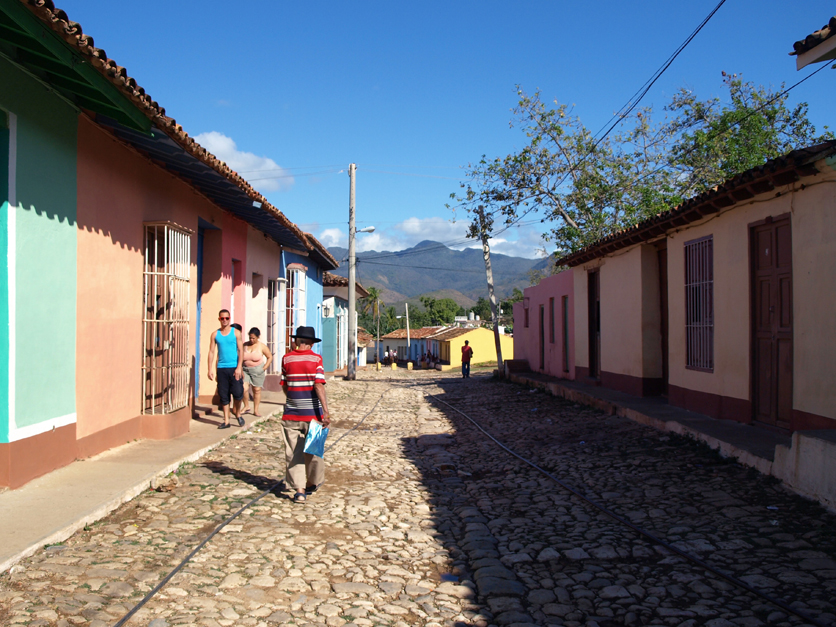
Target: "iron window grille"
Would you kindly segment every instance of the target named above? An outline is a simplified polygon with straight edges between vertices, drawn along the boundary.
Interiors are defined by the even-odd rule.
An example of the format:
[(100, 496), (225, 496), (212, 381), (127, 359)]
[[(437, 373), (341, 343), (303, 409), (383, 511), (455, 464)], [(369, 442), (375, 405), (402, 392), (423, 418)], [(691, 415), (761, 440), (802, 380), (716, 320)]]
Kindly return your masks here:
[(713, 348), (714, 330), (713, 287), (713, 236), (707, 236), (702, 238), (686, 242), (684, 246), (685, 260), (686, 332), (686, 368), (707, 372), (714, 372), (714, 352)]
[(168, 414), (187, 406), (191, 371), (191, 352), (189, 342), (190, 310), (190, 273), (191, 231), (167, 222), (144, 223), (145, 235), (143, 317), (142, 414)]

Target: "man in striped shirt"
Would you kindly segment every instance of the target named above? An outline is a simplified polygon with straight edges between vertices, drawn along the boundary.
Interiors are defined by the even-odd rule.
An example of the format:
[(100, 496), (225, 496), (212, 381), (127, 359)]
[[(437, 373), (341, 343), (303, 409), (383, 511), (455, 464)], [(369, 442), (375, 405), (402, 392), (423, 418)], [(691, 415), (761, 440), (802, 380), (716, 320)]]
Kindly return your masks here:
[(327, 406), (323, 362), (321, 357), (312, 351), (313, 344), (320, 342), (313, 327), (300, 326), (291, 337), (295, 342), (295, 350), (282, 357), (282, 386), (286, 395), (286, 403), (283, 418), (283, 429), (287, 467), (286, 483), (295, 490), (294, 503), (305, 504), (307, 494), (314, 492), (324, 480), (324, 464), (322, 458), (304, 453), (304, 444), (312, 420), (318, 420), (325, 428), (331, 424)]

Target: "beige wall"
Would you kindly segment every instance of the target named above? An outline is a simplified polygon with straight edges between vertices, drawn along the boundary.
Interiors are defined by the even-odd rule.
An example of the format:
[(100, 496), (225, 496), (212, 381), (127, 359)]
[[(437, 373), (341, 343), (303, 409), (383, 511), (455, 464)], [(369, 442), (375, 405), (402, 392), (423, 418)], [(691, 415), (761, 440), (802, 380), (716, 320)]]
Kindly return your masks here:
[(631, 248), (606, 258), (592, 262), (574, 270), (575, 330), (575, 346), (576, 366), (589, 368), (588, 311), (588, 272), (597, 268), (600, 274), (601, 314), (601, 371), (638, 378), (658, 378), (662, 376), (661, 354), (660, 305), (658, 265), (656, 248), (650, 244)]
[[(836, 177), (831, 172), (817, 179), (806, 181), (808, 188), (774, 198), (775, 192), (765, 194), (671, 236), (668, 245), (670, 325), (670, 384), (685, 388), (749, 401), (750, 391), (750, 293), (749, 224), (791, 212), (793, 263), (793, 323), (794, 342), (793, 405), (795, 409), (836, 419), (836, 404), (830, 381), (836, 368), (836, 288)], [(714, 374), (685, 369), (686, 350), (685, 345), (684, 242), (709, 235), (714, 237), (714, 349), (715, 363)]]
[(621, 255), (608, 258), (600, 269), (601, 323), (601, 367), (602, 371), (638, 377), (642, 377), (642, 298), (641, 247), (636, 247)]

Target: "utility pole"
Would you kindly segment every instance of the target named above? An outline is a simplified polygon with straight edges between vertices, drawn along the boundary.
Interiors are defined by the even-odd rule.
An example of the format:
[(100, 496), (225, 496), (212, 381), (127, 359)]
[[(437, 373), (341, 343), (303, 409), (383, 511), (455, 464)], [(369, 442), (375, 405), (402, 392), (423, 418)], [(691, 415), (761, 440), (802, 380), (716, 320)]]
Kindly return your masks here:
[(504, 378), (504, 367), (501, 349), (501, 344), (499, 332), (499, 321), (497, 309), (497, 303), (494, 290), (493, 278), (490, 257), (490, 250), (488, 240), (488, 226), (486, 222), (485, 209), (481, 204), (477, 210), (477, 215), (479, 223), (479, 233), (482, 244), (483, 254), (486, 270), (486, 274), (494, 333), (497, 358), (498, 371), (500, 378)]
[(376, 352), (378, 357), (377, 361), (380, 361), (380, 353), (379, 349), (380, 345), (380, 313), (379, 309), (380, 305), (380, 300), (378, 297), (376, 300), (377, 326), (377, 333)]
[(410, 340), (410, 329), (409, 322), (408, 305), (408, 301), (405, 305), (406, 322), (407, 338), (407, 358), (409, 358), (410, 349), (411, 345)]
[(356, 165), (352, 162), (349, 166), (350, 187), (349, 210), (349, 258), (348, 281), (348, 314), (349, 318), (348, 341), (348, 359), (346, 380), (356, 380), (356, 343), (355, 339), (356, 329), (356, 301), (355, 284), (356, 280), (355, 259), (355, 179)]

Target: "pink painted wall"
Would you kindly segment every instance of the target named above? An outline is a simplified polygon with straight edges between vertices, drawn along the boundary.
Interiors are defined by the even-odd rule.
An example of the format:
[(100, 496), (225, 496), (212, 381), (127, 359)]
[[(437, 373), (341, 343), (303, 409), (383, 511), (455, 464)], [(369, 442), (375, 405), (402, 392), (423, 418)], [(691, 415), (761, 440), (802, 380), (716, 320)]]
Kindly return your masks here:
[[(529, 287), (524, 290), (525, 301), (514, 303), (514, 358), (528, 361), (531, 370), (560, 378), (575, 379), (574, 297), (573, 274), (570, 270), (543, 279), (537, 286)], [(563, 297), (568, 297), (568, 371), (564, 371), (563, 348)], [(543, 337), (544, 349), (543, 369), (540, 368), (540, 309), (542, 305), (544, 314)], [(550, 340), (550, 301), (554, 298), (554, 342)], [(527, 301), (529, 325), (525, 327), (525, 305)]]
[[(232, 322), (241, 324), (244, 328), (246, 321), (246, 289), (249, 282), (246, 278), (248, 270), (247, 265), (247, 233), (248, 225), (230, 214), (224, 214), (222, 225), (222, 307), (229, 309), (233, 312)], [(234, 286), (232, 285), (233, 277), (233, 265), (235, 261)]]
[[(191, 240), (190, 317), (190, 352), (193, 357), (195, 344), (197, 288), (196, 265), (198, 216), (220, 225), (224, 215), (222, 211), (183, 182), (124, 145), (85, 117), (80, 115), (78, 138), (78, 217), (77, 402), (79, 439), (110, 429), (113, 434), (128, 434), (121, 427), (142, 413), (142, 326), (144, 221), (168, 220), (193, 231)], [(217, 327), (204, 313), (203, 336)], [(212, 277), (204, 277), (204, 292), (215, 290)], [(113, 445), (115, 435), (105, 439)]]

